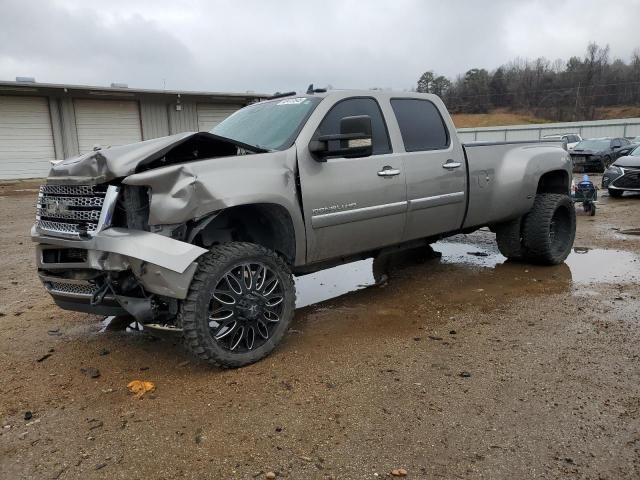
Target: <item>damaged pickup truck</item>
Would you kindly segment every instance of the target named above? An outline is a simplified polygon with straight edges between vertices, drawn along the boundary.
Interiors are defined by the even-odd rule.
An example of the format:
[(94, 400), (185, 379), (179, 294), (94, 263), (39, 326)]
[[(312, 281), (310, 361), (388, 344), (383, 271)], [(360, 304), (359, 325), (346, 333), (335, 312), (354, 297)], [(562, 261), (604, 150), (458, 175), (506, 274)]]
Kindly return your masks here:
[(293, 316), (296, 296), (293, 277), (358, 259), (380, 255), (398, 248), (426, 245), (444, 237), (486, 226), (496, 233), (499, 250), (508, 258), (543, 264), (561, 264), (571, 250), (575, 234), (575, 211), (570, 197), (571, 159), (560, 142), (518, 142), (461, 144), (441, 99), (428, 94), (310, 90), (307, 94), (281, 96), (240, 109), (209, 132), (186, 133), (93, 152), (55, 164), (40, 191), (32, 237), (37, 244), (37, 269), (43, 284), (58, 305), (65, 309), (105, 315), (130, 314), (143, 324), (162, 323), (181, 331), (189, 348), (198, 358), (223, 367), (238, 367), (257, 361), (271, 352), (282, 339)]

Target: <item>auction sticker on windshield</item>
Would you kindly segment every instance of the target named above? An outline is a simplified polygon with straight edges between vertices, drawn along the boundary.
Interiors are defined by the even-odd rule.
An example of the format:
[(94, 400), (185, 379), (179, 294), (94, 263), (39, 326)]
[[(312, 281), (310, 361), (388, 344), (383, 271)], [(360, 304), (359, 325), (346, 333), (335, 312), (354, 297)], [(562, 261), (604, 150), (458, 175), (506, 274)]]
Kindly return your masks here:
[(304, 101), (308, 99), (304, 97), (297, 97), (299, 98), (286, 99), (281, 101), (276, 104), (279, 105), (290, 105), (295, 104), (295, 105), (303, 103)]

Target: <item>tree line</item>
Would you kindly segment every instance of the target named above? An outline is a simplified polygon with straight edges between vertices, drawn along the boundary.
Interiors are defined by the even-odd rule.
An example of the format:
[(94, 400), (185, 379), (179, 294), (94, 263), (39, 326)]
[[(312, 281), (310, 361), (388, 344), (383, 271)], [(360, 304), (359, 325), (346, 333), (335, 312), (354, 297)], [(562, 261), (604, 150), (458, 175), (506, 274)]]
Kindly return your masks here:
[(640, 105), (640, 48), (635, 50), (628, 63), (620, 59), (611, 60), (609, 46), (602, 47), (595, 43), (590, 43), (583, 58), (573, 56), (568, 61), (558, 60), (552, 62), (542, 57), (535, 60), (516, 59), (492, 71), (481, 68), (474, 68), (452, 80), (428, 70), (418, 79), (416, 91), (424, 93), (434, 93), (441, 97), (452, 113), (485, 113), (496, 108), (504, 108), (527, 111), (539, 117), (560, 121), (591, 120), (596, 116), (597, 108), (618, 105)]

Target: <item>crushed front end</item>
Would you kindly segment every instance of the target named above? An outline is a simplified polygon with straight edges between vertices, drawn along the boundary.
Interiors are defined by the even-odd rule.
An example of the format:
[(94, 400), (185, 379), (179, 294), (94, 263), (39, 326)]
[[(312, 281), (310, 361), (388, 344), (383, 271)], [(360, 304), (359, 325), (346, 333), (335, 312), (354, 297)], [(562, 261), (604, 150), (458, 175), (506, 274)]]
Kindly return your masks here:
[(65, 309), (104, 315), (130, 314), (142, 322), (172, 318), (177, 311), (179, 300), (185, 298), (197, 265), (195, 261), (205, 250), (172, 237), (172, 229), (157, 229), (157, 233), (149, 231), (146, 221), (148, 214), (148, 192), (143, 188), (115, 183), (109, 184), (67, 183), (47, 183), (41, 186), (37, 201), (36, 220), (30, 235), (36, 244), (36, 260), (38, 273), (43, 284), (58, 305)]

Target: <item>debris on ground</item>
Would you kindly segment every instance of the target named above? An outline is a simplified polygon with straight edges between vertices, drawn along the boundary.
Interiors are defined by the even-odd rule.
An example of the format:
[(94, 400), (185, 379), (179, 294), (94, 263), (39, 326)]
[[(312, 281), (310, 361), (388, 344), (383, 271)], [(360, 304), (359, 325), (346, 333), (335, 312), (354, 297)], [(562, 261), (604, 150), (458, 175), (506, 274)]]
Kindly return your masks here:
[(91, 378), (99, 378), (101, 375), (100, 371), (97, 368), (93, 367), (84, 367), (80, 369), (81, 373), (85, 374)]
[(406, 469), (402, 468), (398, 468), (391, 471), (391, 475), (395, 477), (404, 477), (408, 475), (408, 473)]
[(131, 393), (135, 394), (136, 398), (141, 399), (146, 393), (150, 393), (155, 391), (156, 387), (154, 383), (149, 381), (133, 380), (127, 386), (127, 387)]
[(40, 363), (52, 356), (51, 352), (43, 355), (36, 360), (36, 362)]
[(24, 420), (27, 421), (32, 419), (33, 415), (31, 411), (26, 411), (24, 414)]
[(265, 478), (269, 480), (271, 480), (276, 479), (276, 474), (273, 472), (268, 472), (265, 474)]
[(459, 375), (460, 377), (467, 378), (471, 377), (471, 373), (470, 373), (466, 371), (462, 371)]
[(109, 349), (105, 348), (101, 349), (99, 352), (100, 357), (101, 356), (105, 356), (110, 354), (111, 353)]

